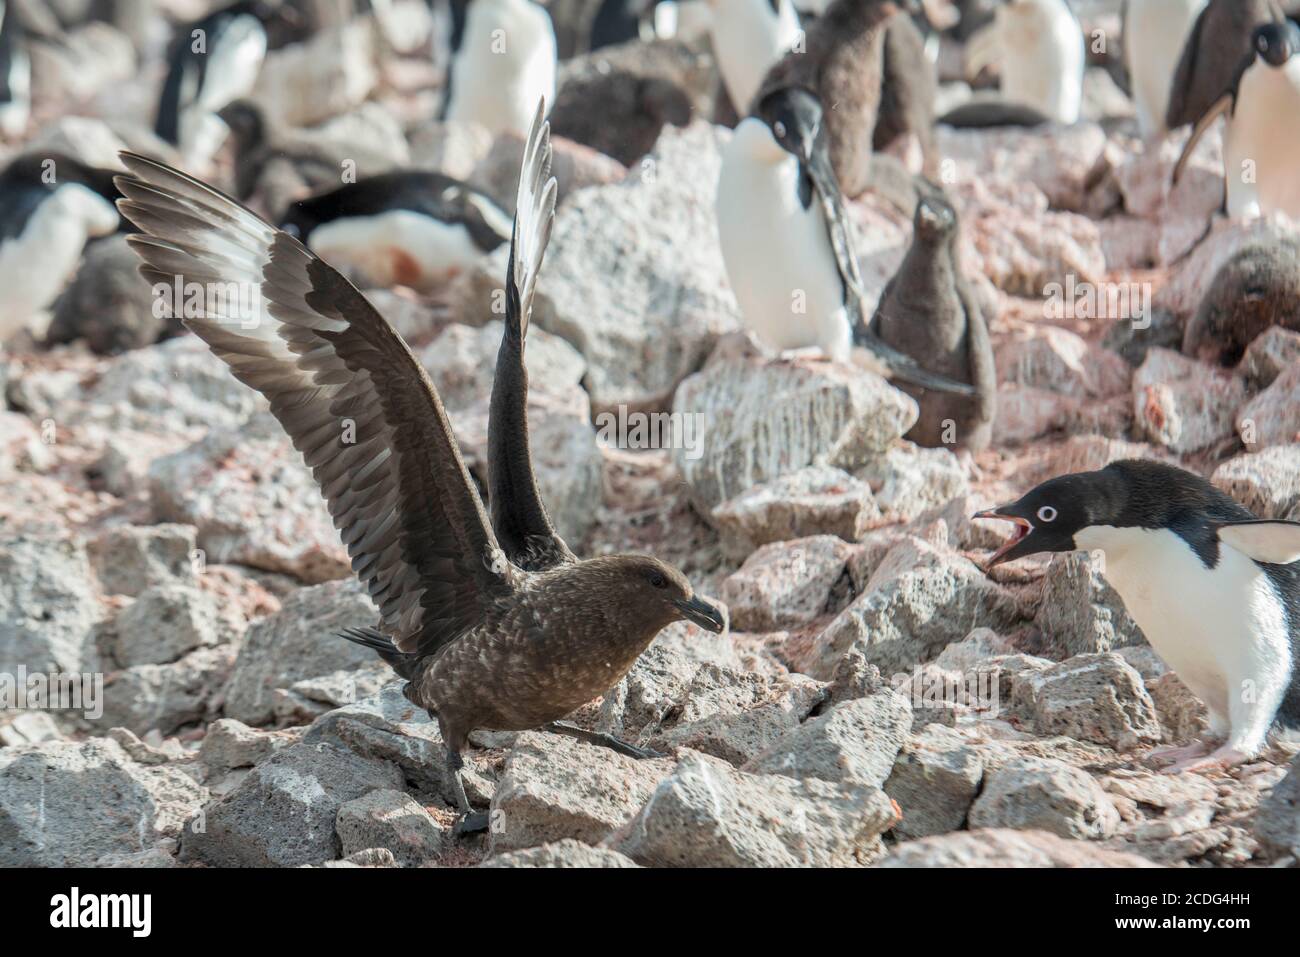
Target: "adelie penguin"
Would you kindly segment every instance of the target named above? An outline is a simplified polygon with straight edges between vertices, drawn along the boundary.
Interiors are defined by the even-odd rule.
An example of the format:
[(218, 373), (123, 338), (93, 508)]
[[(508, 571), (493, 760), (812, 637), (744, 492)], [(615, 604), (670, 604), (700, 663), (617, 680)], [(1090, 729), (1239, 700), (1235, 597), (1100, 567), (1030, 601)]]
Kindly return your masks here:
[(1171, 131), (1197, 123), (1233, 83), (1243, 61), (1253, 54), (1253, 33), (1258, 26), (1283, 20), (1283, 13), (1275, 0), (1209, 0), (1197, 17), (1191, 32), (1186, 38), (1173, 78), (1166, 91), (1168, 103), (1164, 126)]
[(268, 26), (294, 16), (284, 3), (273, 3), (268, 0), (241, 0), (192, 23), (178, 26), (169, 56), (169, 66), (157, 110), (155, 134), (177, 147), (187, 166), (206, 166), (220, 147), (228, 132), (216, 113), (226, 105), (251, 93), (268, 49)]
[(452, 35), (452, 58), (448, 73), (441, 118), (450, 121), (465, 121), (479, 124), (494, 133), (509, 132), (525, 137), (539, 99), (549, 104), (555, 100), (557, 59), (555, 31), (548, 13), (531, 0), (470, 0), (461, 11), (453, 4), (456, 20)]
[(15, 11), (11, 9), (8, 0), (0, 0), (0, 136), (6, 139), (16, 139), (25, 131), (29, 121), (31, 108), (31, 64), (27, 46), (27, 36)]
[[(816, 95), (823, 105), (830, 104), (822, 116), (830, 159), (840, 190), (848, 197), (859, 196), (870, 184), (873, 144), (882, 105), (882, 85), (886, 76), (886, 34), (896, 23), (915, 35), (916, 29), (903, 12), (915, 9), (918, 0), (836, 0), (810, 25), (803, 46), (790, 52), (766, 74), (758, 93), (760, 99), (785, 88), (802, 88)], [(894, 90), (889, 97), (891, 112), (882, 136), (890, 140), (906, 130), (904, 103), (917, 99), (925, 101), (926, 91)], [(921, 48), (923, 43), (916, 37), (914, 46), (924, 72), (930, 68)], [(892, 82), (906, 84), (909, 73), (896, 64)], [(933, 83), (928, 91), (932, 111)], [(928, 137), (929, 128), (916, 132)]]
[(826, 144), (822, 104), (811, 91), (789, 87), (766, 95), (751, 116), (740, 123), (723, 153), (715, 207), (725, 267), (746, 326), (769, 348), (782, 352), (817, 348), (833, 360), (847, 360), (855, 342), (876, 354), (895, 376), (922, 386), (971, 394), (971, 387), (924, 371), (916, 362), (868, 333), (864, 319), (862, 282), (848, 222)]
[(382, 286), (403, 285), (425, 293), (511, 239), (511, 219), (488, 195), (440, 173), (423, 171), (399, 171), (368, 178), (292, 204), (281, 219), (281, 228), (303, 242), (310, 250), (340, 267), (363, 274), (369, 282)]
[(87, 239), (111, 234), (118, 228), (119, 218), (113, 203), (118, 195), (112, 181), (114, 172), (93, 168), (72, 157), (59, 154), (31, 153), (18, 156), (0, 173), (0, 340), (17, 331), (35, 314), (50, 305), (78, 267)]
[(1057, 123), (1070, 124), (1079, 119), (1086, 59), (1082, 28), (1066, 0), (1006, 0), (997, 10), (993, 21), (971, 37), (967, 50), (967, 71), (972, 77), (985, 67), (996, 65), (1000, 78), (1000, 97), (1005, 101), (1033, 108)]
[(803, 38), (799, 18), (792, 0), (707, 0), (711, 12), (710, 39), (724, 88), (735, 116), (744, 117), (752, 107), (767, 71)]
[(1102, 470), (1058, 477), (1045, 482), (1014, 503), (975, 516), (1013, 522), (1015, 533), (990, 559), (989, 566), (1043, 552), (1102, 551), (1104, 574), (1153, 648), (1207, 708), (1210, 734), (1208, 741), (1185, 748), (1159, 750), (1151, 755), (1179, 771), (1231, 766), (1253, 758), (1264, 748), (1270, 729), (1300, 726), (1300, 678), (1297, 674), (1300, 631), (1300, 523), (1260, 520), (1205, 480), (1176, 467), (1151, 461), (1131, 460), (1113, 463)]
[(303, 245), (198, 180), (142, 156), (123, 155), (132, 176), (120, 179), (123, 215), (143, 231), (131, 238), (147, 282), (246, 282), (260, 291), (247, 316), (224, 311), (184, 319), (244, 383), (262, 393), (311, 468), (359, 577), (379, 609), (377, 627), (350, 629), (345, 636), (374, 650), (408, 681), (404, 694), (439, 723), (463, 830), (486, 827), (486, 814), (472, 812), (459, 774), (469, 734), (477, 728), (516, 730), (543, 728), (645, 758), (649, 752), (603, 734), (560, 723), (559, 719), (613, 688), (664, 626), (684, 619), (716, 633), (726, 628), (725, 610), (697, 595), (680, 571), (652, 557), (631, 554), (579, 560), (555, 531), (538, 491), (529, 448), (525, 346), (536, 284), (553, 223), (555, 196), (548, 131), (539, 108), (525, 148), (505, 284), (506, 314), (489, 412), (488, 439), (490, 518), (463, 460), (438, 392), (404, 341), (353, 285)]
[(1171, 86), (1187, 40), (1208, 0), (1126, 0), (1122, 18), (1122, 48), (1141, 135), (1149, 140), (1165, 133)]
[(1225, 209), (1230, 217), (1256, 217), (1278, 212), (1300, 220), (1300, 168), (1296, 163), (1300, 147), (1300, 57), (1300, 26), (1287, 19), (1255, 28), (1252, 41), (1253, 52), (1240, 65), (1231, 85), (1198, 121), (1175, 168), (1172, 181), (1177, 184), (1199, 140), (1220, 115), (1228, 117), (1223, 152), (1225, 175)]
[(885, 288), (870, 327), (885, 343), (916, 360), (926, 370), (974, 387), (974, 397), (959, 396), (902, 385), (918, 401), (920, 417), (905, 437), (921, 445), (973, 452), (981, 451), (990, 443), (996, 406), (997, 376), (987, 322), (972, 288), (962, 272), (958, 254), (959, 226), (956, 212), (937, 187), (924, 188), (915, 212), (912, 244), (897, 272)]

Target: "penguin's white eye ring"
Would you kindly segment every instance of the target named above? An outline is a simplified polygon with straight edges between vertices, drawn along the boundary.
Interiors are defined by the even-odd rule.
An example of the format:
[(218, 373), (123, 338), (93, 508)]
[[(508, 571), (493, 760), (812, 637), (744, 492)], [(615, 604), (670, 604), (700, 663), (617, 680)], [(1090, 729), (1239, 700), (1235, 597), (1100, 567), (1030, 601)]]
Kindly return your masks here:
[(785, 124), (781, 121), (776, 121), (773, 127), (773, 131), (778, 138), (783, 138), (786, 134), (786, 129)]
[(1058, 514), (1056, 509), (1049, 505), (1040, 508), (1036, 513), (1038, 518), (1045, 523), (1049, 523), (1055, 520)]

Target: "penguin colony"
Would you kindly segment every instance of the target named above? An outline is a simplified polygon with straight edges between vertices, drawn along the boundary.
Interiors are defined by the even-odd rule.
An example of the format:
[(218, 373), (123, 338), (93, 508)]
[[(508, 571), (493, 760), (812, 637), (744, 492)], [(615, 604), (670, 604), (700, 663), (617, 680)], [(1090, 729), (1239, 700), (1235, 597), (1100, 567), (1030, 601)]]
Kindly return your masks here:
[[(473, 732), (547, 730), (639, 760), (664, 756), (640, 743), (565, 718), (615, 689), (663, 628), (678, 622), (726, 636), (729, 614), (695, 576), (652, 554), (605, 554), (561, 537), (540, 492), (529, 428), (529, 328), (582, 339), (551, 324), (546, 250), (566, 236), (566, 204), (581, 207), (588, 168), (630, 189), (657, 176), (655, 142), (709, 124), (718, 142), (705, 213), (735, 327), (694, 370), (725, 362), (843, 377), (903, 393), (912, 415), (900, 448), (944, 457), (979, 502), (973, 537), (1006, 524), (1011, 536), (978, 560), (981, 573), (1004, 588), (1039, 588), (1058, 553), (1091, 552), (1122, 613), (1205, 710), (1202, 738), (1135, 754), (1135, 763), (1176, 773), (1221, 775), (1286, 750), (1300, 711), (1300, 508), (1216, 479), (1224, 462), (1260, 449), (1246, 419), (1196, 445), (1148, 445), (1082, 469), (1042, 471), (1073, 433), (1137, 440), (1175, 379), (1136, 390), (1119, 426), (1106, 417), (1098, 376), (1139, 376), (1116, 353), (1203, 370), (1253, 396), (1292, 378), (1300, 350), (1300, 26), (1273, 0), (1129, 0), (1099, 21), (1066, 0), (1008, 0), (984, 5), (933, 0), (701, 0), (545, 6), (530, 0), (406, 0), (358, 5), (334, 18), (295, 0), (239, 0), (136, 40), (133, 56), (156, 69), (143, 123), (96, 101), (124, 149), (76, 148), (76, 134), (53, 132), (59, 91), (42, 89), (41, 48), (61, 49), (76, 29), (38, 1), (0, 3), (0, 348), (15, 356), (150, 346), (76, 320), (128, 245), (147, 284), (248, 286), (257, 304), (212, 306), (160, 319), (160, 335), (194, 335), (267, 402), (319, 487), (356, 576), (376, 605), (375, 624), (342, 633), (388, 663), (440, 731), (460, 836), (489, 825), (464, 775)], [(1140, 255), (1110, 275), (1191, 268), (1203, 274), (1187, 315), (1134, 326), (1131, 315), (1049, 318), (1044, 305), (999, 282), (991, 238), (1018, 230), (1019, 254), (1051, 245), (1064, 218), (1144, 217), (1122, 176), (1089, 173), (1084, 201), (1043, 186), (1045, 170), (1014, 165), (1035, 197), (999, 197), (1005, 217), (1033, 208), (1044, 236), (989, 214), (980, 161), (1077, 141), (1079, 130), (1098, 130), (1170, 218), (1209, 194), (1176, 256)], [(474, 323), (504, 319), (487, 416), (486, 482), (471, 471), (438, 391), (380, 301), (414, 304), (444, 319), (469, 282), (494, 276)], [(373, 126), (335, 127), (266, 83), (357, 29), (386, 67), (368, 104), (410, 149), (395, 152)], [(1041, 647), (1042, 635), (1029, 625), (1009, 637), (1022, 650)], [(1063, 253), (1051, 274), (1094, 285)], [(1026, 420), (1051, 405), (1052, 425), (1029, 433)], [(1288, 421), (1284, 453), (1300, 449), (1300, 423)], [(344, 420), (359, 430), (346, 448), (335, 437)]]

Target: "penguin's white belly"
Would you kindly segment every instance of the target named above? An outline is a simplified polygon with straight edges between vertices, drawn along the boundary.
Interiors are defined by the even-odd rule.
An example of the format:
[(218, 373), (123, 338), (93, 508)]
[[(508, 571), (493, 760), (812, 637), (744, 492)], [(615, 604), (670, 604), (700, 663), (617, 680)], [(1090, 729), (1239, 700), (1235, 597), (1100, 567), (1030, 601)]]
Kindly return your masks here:
[(446, 223), (422, 214), (405, 210), (395, 210), (371, 216), (342, 218), (324, 224), (311, 231), (308, 244), (313, 251), (331, 263), (358, 271), (380, 286), (403, 285), (424, 292), (456, 272), (469, 267), (482, 255), (464, 225)]
[(806, 211), (798, 200), (798, 162), (792, 157), (773, 164), (757, 162), (729, 151), (723, 160), (716, 205), (721, 247), (728, 276), (746, 325), (769, 347), (778, 350), (819, 347), (838, 359), (847, 356), (850, 334), (843, 302), (843, 288), (827, 233), (825, 218), (816, 197)]
[(794, 10), (787, 0), (782, 0), (778, 5), (779, 12), (774, 13), (767, 0), (721, 0), (714, 12), (712, 24), (712, 43), (727, 92), (738, 115), (743, 118), (747, 114), (767, 72), (795, 44), (801, 33)]
[(267, 38), (265, 30), (254, 16), (242, 15), (233, 20), (215, 39), (215, 48), (210, 51), (211, 59), (204, 73), (203, 85), (198, 94), (195, 105), (206, 111), (215, 112), (237, 99), (248, 96), (252, 92), (267, 51)]
[(17, 138), (25, 131), (30, 118), (30, 96), (31, 74), (30, 60), (25, 50), (20, 45), (12, 53), (9, 71), (6, 78), (10, 99), (0, 102), (0, 133), (7, 138)]
[(1125, 60), (1130, 76), (1135, 105), (1141, 131), (1147, 138), (1164, 132), (1171, 84), (1186, 41), (1198, 16), (1209, 0), (1130, 0), (1123, 32)]
[(1004, 59), (1002, 64), (1001, 89), (1004, 99), (1034, 107), (1059, 123), (1070, 124), (1078, 120), (1082, 103), (1082, 88), (1085, 64), (1084, 41), (1077, 22), (1063, 5), (1058, 9), (1051, 4), (1042, 4), (1046, 9), (1034, 12), (1034, 16), (1019, 16), (1000, 26)]
[(37, 208), (21, 233), (0, 245), (0, 338), (5, 338), (17, 331), (37, 313), (51, 305), (78, 267), (87, 237), (106, 235), (116, 228), (118, 221), (116, 210), (106, 200), (79, 184), (66, 184)]
[(1242, 76), (1235, 113), (1231, 118), (1225, 141), (1225, 171), (1229, 215), (1254, 216), (1279, 212), (1300, 220), (1300, 124), (1292, 121), (1300, 114), (1300, 56), (1296, 56), (1279, 70), (1257, 63)]
[(556, 46), (554, 32), (547, 15), (530, 3), (522, 14), (496, 9), (480, 9), (478, 3), (470, 5), (462, 44), (452, 65), (453, 74), (447, 116), (448, 120), (474, 122), (495, 133), (510, 132), (526, 137), (541, 98), (545, 98), (548, 109), (555, 99), (556, 69)]
[(1093, 527), (1075, 534), (1076, 543), (1086, 549), (1101, 549), (1105, 554), (1104, 576), (1116, 591), (1152, 646), (1210, 710), (1217, 723), (1225, 725), (1239, 696), (1268, 683), (1269, 675), (1280, 669), (1290, 674), (1290, 643), (1284, 608), (1268, 576), (1246, 556), (1221, 542), (1217, 567), (1208, 569), (1183, 539), (1167, 529)]

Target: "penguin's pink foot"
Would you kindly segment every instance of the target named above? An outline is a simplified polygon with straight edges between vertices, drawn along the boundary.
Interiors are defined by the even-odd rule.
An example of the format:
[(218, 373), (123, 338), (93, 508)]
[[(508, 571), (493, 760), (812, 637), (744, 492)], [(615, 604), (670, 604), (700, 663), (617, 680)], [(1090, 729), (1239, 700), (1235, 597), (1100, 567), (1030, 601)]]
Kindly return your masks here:
[(1158, 764), (1173, 764), (1206, 755), (1210, 751), (1211, 745), (1204, 741), (1198, 741), (1189, 745), (1177, 747), (1162, 747), (1154, 749), (1146, 756), (1148, 761)]
[(1172, 774), (1210, 770), (1223, 770), (1240, 765), (1249, 760), (1248, 756), (1234, 749), (1225, 746), (1204, 757), (1181, 761), (1165, 769), (1165, 773)]

